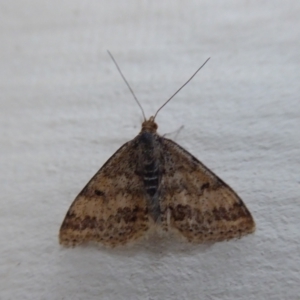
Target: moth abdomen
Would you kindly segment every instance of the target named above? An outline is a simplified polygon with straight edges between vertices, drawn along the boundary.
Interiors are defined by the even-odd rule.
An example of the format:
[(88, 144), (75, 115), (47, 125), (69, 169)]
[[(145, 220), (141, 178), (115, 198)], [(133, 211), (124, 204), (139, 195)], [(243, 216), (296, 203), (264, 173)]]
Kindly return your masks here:
[(158, 220), (161, 214), (159, 198), (159, 187), (161, 178), (160, 174), (159, 163), (158, 159), (157, 159), (154, 154), (149, 160), (145, 160), (143, 164), (143, 170), (142, 174), (145, 191), (147, 196), (147, 200), (149, 212), (154, 221)]
[(144, 186), (148, 195), (152, 197), (153, 197), (156, 192), (157, 192), (159, 184), (159, 172), (157, 162), (154, 161), (156, 160), (154, 160), (149, 163), (145, 163), (144, 166), (143, 176)]

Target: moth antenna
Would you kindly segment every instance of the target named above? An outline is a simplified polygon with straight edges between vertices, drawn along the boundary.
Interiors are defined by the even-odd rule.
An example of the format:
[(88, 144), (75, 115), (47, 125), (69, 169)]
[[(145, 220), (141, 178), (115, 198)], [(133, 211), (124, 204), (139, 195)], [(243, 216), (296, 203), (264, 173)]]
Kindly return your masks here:
[(126, 84), (134, 98), (141, 110), (144, 118), (144, 121), (146, 121), (146, 119), (144, 111), (141, 105), (138, 100), (129, 84), (119, 67), (116, 61), (113, 56), (110, 52), (111, 51), (107, 50), (108, 53), (114, 63), (122, 78)]
[(154, 116), (154, 120), (155, 119), (158, 113), (169, 101), (187, 85), (200, 70), (201, 69), (203, 68), (206, 63), (207, 63), (210, 58), (210, 56), (197, 70), (181, 87), (162, 105), (157, 111)]

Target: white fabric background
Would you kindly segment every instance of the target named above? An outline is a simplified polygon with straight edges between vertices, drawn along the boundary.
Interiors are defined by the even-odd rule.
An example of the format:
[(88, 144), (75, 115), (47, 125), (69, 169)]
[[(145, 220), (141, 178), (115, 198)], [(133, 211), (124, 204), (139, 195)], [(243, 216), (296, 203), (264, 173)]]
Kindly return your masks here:
[[(300, 1), (141, 1), (15, 0), (0, 2), (0, 121), (1, 128), (0, 185), (0, 299), (280, 299), (299, 299), (300, 263), (299, 195), (300, 191), (299, 167), (300, 127)], [(111, 50), (141, 102), (148, 117), (210, 56), (211, 60), (190, 84), (160, 112), (157, 118), (160, 133), (171, 132), (185, 125), (176, 141), (197, 157), (237, 191), (253, 214), (257, 224), (257, 233), (237, 241), (195, 246), (153, 238), (128, 248), (108, 250), (93, 246), (65, 249), (58, 245), (58, 230), (69, 206), (77, 194), (100, 167), (121, 145), (139, 132), (142, 118), (141, 113), (105, 50)]]

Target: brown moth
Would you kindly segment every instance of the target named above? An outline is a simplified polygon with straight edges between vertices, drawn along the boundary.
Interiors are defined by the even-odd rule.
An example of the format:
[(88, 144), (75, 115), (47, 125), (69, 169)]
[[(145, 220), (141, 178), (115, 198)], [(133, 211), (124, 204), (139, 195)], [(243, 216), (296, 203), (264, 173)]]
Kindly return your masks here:
[[(59, 236), (60, 244), (67, 246), (75, 246), (84, 242), (95, 241), (112, 247), (125, 244), (141, 237), (148, 231), (155, 229), (179, 234), (189, 242), (198, 243), (209, 241), (217, 242), (239, 237), (255, 232), (255, 223), (249, 211), (241, 199), (230, 187), (192, 155), (173, 141), (158, 134), (155, 118), (160, 109), (176, 95), (196, 74), (204, 65), (206, 61), (194, 74), (156, 113), (147, 120), (143, 111), (144, 119), (140, 133), (132, 140), (124, 144), (102, 167), (87, 184), (75, 199), (68, 211), (60, 229)], [(111, 56), (125, 82), (129, 86), (113, 57)], [(129, 87), (136, 101), (138, 102), (133, 92)]]

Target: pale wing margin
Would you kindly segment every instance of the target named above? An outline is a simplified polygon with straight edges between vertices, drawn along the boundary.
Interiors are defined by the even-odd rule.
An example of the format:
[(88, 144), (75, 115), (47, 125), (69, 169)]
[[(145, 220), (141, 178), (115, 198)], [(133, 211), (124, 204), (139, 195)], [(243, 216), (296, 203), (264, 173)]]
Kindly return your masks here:
[(75, 199), (66, 215), (60, 229), (59, 238), (61, 244), (67, 246), (74, 246), (85, 242), (92, 241), (100, 242), (109, 246), (114, 246), (127, 243), (140, 237), (149, 227), (149, 219), (143, 189), (143, 184), (141, 180), (135, 173), (137, 155), (134, 140), (132, 140), (123, 145), (103, 166), (94, 176)]
[(166, 225), (170, 230), (174, 229), (189, 241), (199, 243), (207, 241), (221, 241), (233, 238), (237, 238), (255, 231), (255, 223), (249, 211), (243, 202), (235, 192), (225, 183), (193, 156), (174, 142), (168, 139), (163, 139), (162, 143), (164, 155), (164, 173), (162, 185), (163, 189), (162, 194), (161, 205), (164, 215), (162, 219), (167, 223)]

